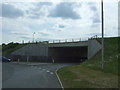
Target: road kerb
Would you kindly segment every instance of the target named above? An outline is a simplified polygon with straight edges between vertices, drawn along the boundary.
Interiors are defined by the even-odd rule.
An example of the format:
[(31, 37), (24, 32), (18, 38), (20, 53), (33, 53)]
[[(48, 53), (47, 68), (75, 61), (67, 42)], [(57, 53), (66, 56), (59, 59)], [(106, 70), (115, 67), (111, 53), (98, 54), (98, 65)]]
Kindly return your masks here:
[(64, 90), (64, 88), (60, 79), (57, 73), (58, 69), (55, 71), (55, 73), (58, 79), (61, 86), (62, 90)]

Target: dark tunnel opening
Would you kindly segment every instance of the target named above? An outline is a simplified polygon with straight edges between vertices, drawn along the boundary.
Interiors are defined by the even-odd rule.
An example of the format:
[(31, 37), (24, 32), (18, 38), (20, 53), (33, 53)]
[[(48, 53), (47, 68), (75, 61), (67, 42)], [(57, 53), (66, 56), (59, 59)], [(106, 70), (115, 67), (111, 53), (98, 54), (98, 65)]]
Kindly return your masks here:
[(78, 62), (82, 62), (87, 59), (88, 53), (88, 47), (87, 46), (84, 46), (80, 47), (49, 47), (49, 48), (48, 52), (49, 50), (48, 55), (50, 57), (53, 62), (54, 59), (54, 62), (64, 62), (69, 63), (76, 62), (74, 63)]

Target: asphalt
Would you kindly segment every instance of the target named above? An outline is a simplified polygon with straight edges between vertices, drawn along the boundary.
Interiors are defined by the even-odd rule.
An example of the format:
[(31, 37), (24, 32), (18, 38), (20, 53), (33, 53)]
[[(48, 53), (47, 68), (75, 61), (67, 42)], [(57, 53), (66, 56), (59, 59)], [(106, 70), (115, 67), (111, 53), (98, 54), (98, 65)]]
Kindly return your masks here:
[(56, 70), (60, 69), (59, 68), (71, 65), (75, 65), (74, 64), (64, 63), (53, 63), (55, 64), (51, 63), (20, 63), (13, 62), (9, 63), (3, 63), (2, 66), (2, 88), (62, 88), (60, 83), (56, 74)]

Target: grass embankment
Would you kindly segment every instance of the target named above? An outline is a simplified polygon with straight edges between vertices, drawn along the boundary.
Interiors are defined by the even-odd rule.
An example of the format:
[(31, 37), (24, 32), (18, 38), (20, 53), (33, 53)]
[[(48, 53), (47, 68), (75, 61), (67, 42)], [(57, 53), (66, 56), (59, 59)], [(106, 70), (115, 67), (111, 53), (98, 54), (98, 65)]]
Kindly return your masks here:
[(0, 49), (2, 49), (2, 55), (8, 55), (14, 51), (24, 46), (25, 45), (27, 44), (12, 43), (7, 44), (5, 45), (4, 43)]
[(117, 88), (118, 86), (118, 57), (120, 54), (118, 50), (118, 41), (120, 38), (106, 38), (105, 41), (105, 58), (104, 71), (101, 70), (101, 51), (94, 57), (92, 59), (82, 63), (83, 64), (78, 65), (65, 67), (59, 70), (58, 69), (58, 74), (62, 82), (64, 88)]

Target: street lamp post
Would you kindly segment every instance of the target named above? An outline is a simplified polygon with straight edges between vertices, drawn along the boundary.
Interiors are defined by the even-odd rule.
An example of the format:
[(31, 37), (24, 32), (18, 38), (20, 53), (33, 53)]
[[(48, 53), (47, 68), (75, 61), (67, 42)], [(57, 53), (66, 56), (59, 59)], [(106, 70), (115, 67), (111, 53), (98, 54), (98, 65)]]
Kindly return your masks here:
[(33, 44), (34, 42), (34, 37), (35, 31), (33, 34)]
[(101, 0), (101, 12), (102, 16), (101, 14), (102, 22), (102, 70), (104, 70), (104, 18), (103, 5), (103, 0)]

